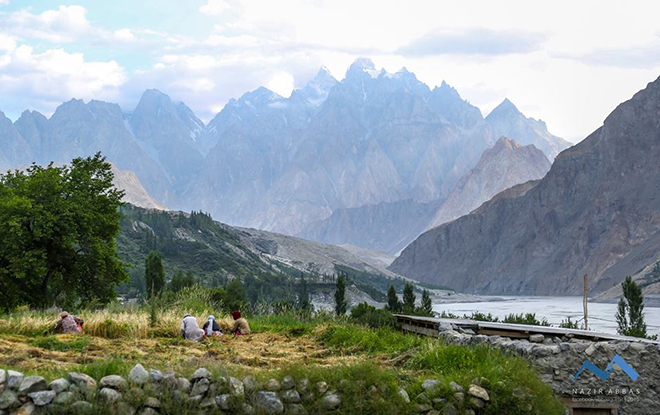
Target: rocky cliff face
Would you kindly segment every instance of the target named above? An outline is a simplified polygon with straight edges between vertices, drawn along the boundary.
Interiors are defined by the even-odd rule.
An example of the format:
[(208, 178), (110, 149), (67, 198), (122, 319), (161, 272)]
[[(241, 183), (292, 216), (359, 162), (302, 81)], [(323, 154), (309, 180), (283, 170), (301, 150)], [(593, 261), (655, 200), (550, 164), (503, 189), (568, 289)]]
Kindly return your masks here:
[(424, 203), (408, 200), (335, 210), (329, 218), (310, 224), (304, 232), (300, 233), (301, 237), (333, 244), (352, 244), (370, 249), (380, 250), (392, 254), (397, 254), (424, 231), (468, 213), (503, 190), (521, 183), (542, 178), (550, 168), (550, 163), (545, 155), (532, 145), (522, 146), (510, 139), (503, 137), (497, 141), (494, 147), (485, 151), (476, 166), (463, 176), (445, 199)]
[(425, 230), (429, 222), (440, 205), (439, 201), (424, 203), (409, 199), (401, 201), (369, 205), (353, 208), (336, 209), (329, 218), (311, 223), (299, 236), (304, 238), (332, 244), (350, 244), (369, 249), (383, 251), (392, 255), (398, 253)]
[(138, 177), (149, 193), (166, 203), (174, 199), (173, 188), (163, 167), (142, 148), (126, 125), (123, 113), (118, 105), (99, 101), (91, 101), (86, 104), (81, 100), (71, 100), (59, 106), (54, 114), (48, 119), (35, 111), (25, 111), (15, 123), (16, 129), (29, 145), (31, 151), (29, 160), (14, 159), (11, 165), (22, 165), (34, 162), (39, 164), (58, 163), (69, 163), (73, 158), (89, 156), (100, 151), (120, 169), (133, 171)]
[(423, 281), (446, 285), (466, 292), (521, 294), (578, 294), (582, 292), (582, 274), (590, 274), (592, 292), (604, 291), (619, 283), (626, 275), (635, 273), (642, 268), (646, 252), (660, 250), (660, 170), (658, 166), (660, 153), (660, 80), (656, 80), (612, 112), (601, 127), (580, 143), (560, 153), (548, 174), (540, 181), (515, 188), (497, 196), (472, 213), (428, 231), (406, 248), (390, 267), (392, 271)]
[(125, 170), (121, 170), (112, 164), (112, 172), (114, 176), (113, 185), (117, 188), (123, 190), (125, 193), (123, 201), (142, 208), (151, 209), (166, 210), (165, 206), (155, 200), (144, 188), (136, 175), (131, 171)]
[(552, 160), (563, 150), (570, 146), (568, 142), (559, 137), (552, 135), (548, 130), (546, 125), (543, 121), (530, 118), (524, 116), (510, 100), (506, 99), (486, 117), (486, 121), (495, 135), (508, 137), (523, 145), (533, 145), (542, 151)]
[(6, 117), (4, 113), (0, 112), (0, 171), (6, 170), (16, 165), (27, 164), (31, 163), (33, 156), (31, 148), (25, 140), (19, 133), (14, 124)]
[(541, 179), (549, 170), (551, 165), (546, 156), (533, 145), (522, 146), (509, 138), (501, 137), (497, 142), (494, 147), (485, 151), (476, 166), (463, 176), (435, 213), (426, 230), (435, 227), (469, 213), (500, 192), (513, 186), (531, 180)]
[(157, 90), (152, 89), (144, 92), (137, 106), (128, 119), (130, 130), (143, 150), (149, 154), (164, 170), (175, 194), (179, 194), (187, 185), (195, 179), (204, 161), (201, 151), (201, 145), (197, 139), (205, 129), (204, 125), (184, 103), (173, 103), (170, 97)]
[(315, 112), (301, 134), (301, 139), (291, 161), (287, 163), (279, 176), (274, 177), (263, 201), (265, 207), (249, 222), (255, 227), (293, 233), (302, 231), (307, 224), (326, 218), (338, 209), (411, 199), (427, 202), (446, 195), (461, 174), (475, 164), (482, 151), (494, 142), (481, 116), (465, 129), (451, 123), (431, 100), (432, 96), (441, 92), (431, 91), (412, 74), (403, 70), (393, 75), (377, 70), (369, 60), (358, 60), (349, 69), (344, 80), (333, 87), (324, 103)]

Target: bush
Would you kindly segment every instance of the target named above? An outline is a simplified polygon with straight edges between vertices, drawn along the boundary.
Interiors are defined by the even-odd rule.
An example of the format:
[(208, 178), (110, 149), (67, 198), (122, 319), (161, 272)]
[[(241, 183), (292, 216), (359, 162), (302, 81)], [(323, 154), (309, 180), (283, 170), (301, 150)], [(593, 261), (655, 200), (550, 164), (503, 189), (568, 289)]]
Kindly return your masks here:
[[(572, 321), (570, 315), (566, 320), (562, 320), (559, 327), (563, 328), (572, 329), (580, 329), (580, 326), (579, 326), (577, 321)], [(583, 326), (582, 329), (584, 328)]]
[(517, 314), (512, 313), (506, 316), (503, 323), (520, 324), (532, 325), (541, 326), (550, 326), (550, 325), (545, 317), (540, 321), (536, 319), (535, 313)]
[(485, 314), (481, 312), (474, 312), (470, 315), (465, 314), (462, 318), (470, 319), (478, 321), (491, 322), (498, 322), (499, 318), (495, 316), (491, 316), (493, 315), (491, 313)]
[(382, 309), (378, 309), (363, 302), (351, 310), (351, 319), (356, 322), (374, 328), (389, 327), (393, 328), (396, 327), (396, 319), (389, 310)]

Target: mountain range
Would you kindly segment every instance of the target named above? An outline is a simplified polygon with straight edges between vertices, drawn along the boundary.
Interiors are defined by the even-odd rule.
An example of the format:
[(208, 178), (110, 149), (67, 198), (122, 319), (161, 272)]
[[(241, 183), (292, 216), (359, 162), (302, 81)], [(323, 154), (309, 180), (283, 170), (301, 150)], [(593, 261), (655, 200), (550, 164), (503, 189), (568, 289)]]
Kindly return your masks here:
[(417, 280), (450, 286), (463, 292), (498, 294), (572, 295), (582, 294), (584, 273), (589, 275), (590, 289), (595, 293), (612, 289), (628, 275), (640, 274), (660, 259), (660, 171), (657, 164), (660, 157), (660, 78), (617, 107), (605, 120), (602, 126), (578, 144), (560, 153), (545, 177), (507, 189), (471, 213), (427, 231), (405, 249), (389, 268), (393, 271)]
[(516, 142), (506, 137), (501, 137), (494, 146), (483, 153), (475, 167), (469, 170), (457, 183), (446, 198), (426, 203), (409, 200), (335, 210), (329, 218), (311, 224), (299, 236), (309, 239), (335, 244), (352, 244), (393, 254), (397, 254), (411, 242), (426, 230), (452, 220), (472, 211), (498, 193), (512, 186), (528, 181), (542, 178), (550, 168), (550, 162), (544, 154), (533, 145), (522, 146)]
[(230, 102), (206, 125), (185, 105), (156, 90), (146, 90), (134, 111), (123, 111), (118, 105), (94, 100), (87, 103), (74, 99), (59, 106), (50, 119), (35, 111), (25, 111), (15, 123), (0, 114), (0, 169), (33, 163), (65, 162), (100, 151), (122, 171), (132, 171), (155, 201), (172, 209), (208, 211), (223, 222), (295, 235), (306, 230), (309, 224), (326, 219), (338, 210), (406, 201), (434, 204), (448, 196), (461, 177), (476, 165), (484, 151), (492, 146), (502, 134), (522, 144), (533, 144), (551, 159), (568, 143), (549, 133), (542, 122), (525, 117), (507, 99), (485, 119), (480, 110), (461, 98), (457, 91), (445, 83), (431, 89), (404, 68), (393, 74), (377, 69), (369, 59), (358, 59), (349, 68), (344, 79), (338, 81), (323, 67), (305, 87), (295, 90), (288, 99), (261, 87)]

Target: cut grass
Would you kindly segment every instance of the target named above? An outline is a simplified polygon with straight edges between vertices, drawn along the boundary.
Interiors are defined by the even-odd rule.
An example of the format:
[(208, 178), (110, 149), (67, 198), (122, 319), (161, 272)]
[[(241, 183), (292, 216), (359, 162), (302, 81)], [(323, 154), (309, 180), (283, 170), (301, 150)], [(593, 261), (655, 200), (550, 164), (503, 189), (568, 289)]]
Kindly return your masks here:
[(81, 337), (76, 337), (68, 341), (63, 341), (55, 336), (49, 336), (45, 337), (39, 337), (34, 339), (28, 340), (29, 343), (37, 347), (48, 350), (57, 351), (81, 351), (89, 345), (91, 341), (89, 337), (85, 336)]

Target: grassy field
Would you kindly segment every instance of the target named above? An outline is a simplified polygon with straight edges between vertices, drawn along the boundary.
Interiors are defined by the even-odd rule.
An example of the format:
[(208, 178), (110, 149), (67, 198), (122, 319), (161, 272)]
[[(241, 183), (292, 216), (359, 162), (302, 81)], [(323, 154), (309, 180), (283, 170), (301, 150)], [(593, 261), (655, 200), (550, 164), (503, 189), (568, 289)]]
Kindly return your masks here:
[[(126, 375), (137, 362), (147, 367), (173, 371), (186, 375), (203, 366), (214, 372), (241, 377), (249, 374), (259, 379), (288, 375), (298, 379), (305, 377), (338, 385), (342, 379), (347, 379), (351, 385), (378, 384), (385, 388), (405, 387), (412, 399), (422, 391), (421, 384), (425, 379), (443, 380), (448, 387), (440, 395), (450, 398), (449, 382), (454, 381), (466, 387), (476, 378), (491, 389), (491, 402), (485, 414), (517, 413), (562, 414), (563, 408), (548, 387), (541, 382), (528, 362), (486, 347), (467, 347), (446, 345), (435, 339), (407, 335), (389, 328), (373, 329), (355, 323), (348, 319), (325, 314), (304, 316), (293, 314), (251, 316), (250, 320), (254, 335), (238, 337), (227, 335), (202, 343), (190, 343), (179, 338), (180, 317), (188, 310), (171, 307), (158, 313), (156, 323), (151, 326), (149, 309), (116, 306), (103, 310), (78, 312), (85, 321), (86, 334), (81, 336), (55, 335), (49, 332), (58, 317), (56, 312), (19, 311), (0, 317), (0, 368), (9, 368), (54, 379), (72, 371), (85, 372), (98, 379), (109, 374)], [(347, 401), (356, 408), (362, 408), (365, 391), (356, 386), (345, 393)], [(383, 401), (368, 410), (401, 412), (399, 403)], [(223, 315), (216, 310), (198, 310), (194, 314), (201, 323), (208, 314)], [(228, 327), (231, 320), (226, 316), (220, 323)]]

